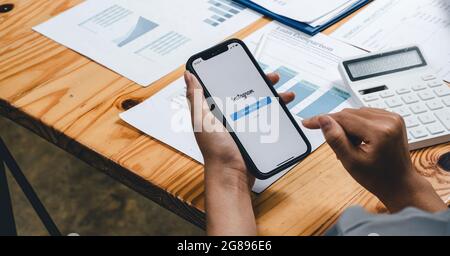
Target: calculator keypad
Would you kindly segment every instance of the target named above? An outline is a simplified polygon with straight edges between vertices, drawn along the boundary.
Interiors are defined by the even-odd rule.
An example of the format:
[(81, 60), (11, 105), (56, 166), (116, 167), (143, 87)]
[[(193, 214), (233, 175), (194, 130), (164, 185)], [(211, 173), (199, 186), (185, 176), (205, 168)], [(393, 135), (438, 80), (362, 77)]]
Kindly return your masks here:
[(415, 114), (419, 114), (427, 112), (427, 109), (423, 103), (418, 103), (410, 106), (411, 111)]
[(402, 101), (398, 98), (391, 98), (385, 101), (388, 106), (388, 107), (393, 108), (398, 107), (403, 105)]
[(419, 81), (409, 87), (404, 87), (396, 89), (390, 89), (379, 92), (366, 95), (362, 98), (366, 105), (373, 108), (385, 109), (397, 113), (403, 117), (408, 131), (408, 141), (420, 141), (425, 140), (431, 137), (441, 136), (450, 133), (450, 89), (445, 83), (440, 81), (433, 75), (427, 75), (422, 77), (423, 81)]
[(412, 85), (412, 89), (415, 91), (419, 91), (427, 89), (427, 86), (426, 86), (422, 84), (418, 84), (413, 86)]
[(434, 114), (446, 128), (448, 130), (450, 130), (450, 111), (447, 109), (444, 109), (436, 111), (435, 110)]
[(408, 88), (401, 88), (396, 90), (397, 94), (406, 94), (411, 92), (412, 91)]
[(446, 97), (442, 99), (443, 103), (448, 107), (450, 107), (450, 97)]
[(412, 128), (410, 131), (410, 132), (415, 139), (419, 139), (422, 138), (427, 137), (428, 133), (423, 127), (415, 127), (417, 128)]
[(442, 97), (450, 95), (450, 91), (448, 87), (441, 86), (436, 89), (434, 89), (435, 94), (439, 97)]
[(430, 133), (430, 134), (435, 135), (439, 134), (444, 132), (445, 130), (439, 123), (435, 123), (435, 124), (427, 126), (427, 128)]
[(404, 118), (405, 124), (407, 128), (410, 128), (415, 127), (420, 125), (418, 124), (420, 124), (418, 120), (415, 116), (411, 116), (411, 117)]
[(395, 96), (395, 95), (392, 91), (388, 90), (386, 91), (384, 91), (379, 94), (382, 98), (387, 98)]
[(437, 110), (443, 108), (443, 104), (438, 100), (434, 100), (426, 102), (427, 107), (431, 110)]
[(419, 92), (418, 94), (420, 98), (421, 99), (425, 101), (432, 99), (436, 98), (435, 97), (431, 92), (427, 91), (421, 91), (423, 92)]
[(428, 82), (428, 86), (431, 88), (438, 87), (442, 85), (443, 85), (443, 83), (438, 81), (434, 81), (429, 83)]
[(425, 81), (435, 80), (437, 78), (433, 75), (426, 75), (421, 78)]
[(401, 97), (404, 103), (409, 104), (411, 104), (419, 102), (419, 98), (415, 95), (413, 94), (409, 94)]

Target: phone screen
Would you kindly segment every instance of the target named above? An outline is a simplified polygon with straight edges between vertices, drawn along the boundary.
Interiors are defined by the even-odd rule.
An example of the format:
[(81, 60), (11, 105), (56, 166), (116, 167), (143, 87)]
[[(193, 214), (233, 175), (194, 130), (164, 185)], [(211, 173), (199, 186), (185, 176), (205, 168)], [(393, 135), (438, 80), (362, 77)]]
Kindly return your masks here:
[(212, 98), (214, 103), (225, 119), (229, 130), (234, 133), (260, 173), (267, 174), (282, 166), (292, 165), (299, 161), (298, 158), (308, 153), (308, 145), (300, 129), (282, 107), (275, 95), (241, 43), (230, 43), (221, 53), (209, 58), (200, 57), (193, 60), (192, 67), (197, 75)]

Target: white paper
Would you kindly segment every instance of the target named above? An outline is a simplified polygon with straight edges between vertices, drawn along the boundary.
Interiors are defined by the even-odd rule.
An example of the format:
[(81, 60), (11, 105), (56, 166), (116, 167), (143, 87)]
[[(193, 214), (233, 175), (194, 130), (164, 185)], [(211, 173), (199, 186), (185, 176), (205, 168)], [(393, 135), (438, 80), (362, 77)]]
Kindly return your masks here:
[[(298, 114), (335, 87), (344, 88), (338, 70), (338, 62), (341, 58), (361, 54), (361, 50), (338, 41), (321, 34), (311, 37), (274, 22), (272, 22), (248, 37), (245, 41), (249, 48), (256, 53), (259, 61), (265, 65), (265, 71), (269, 72), (274, 71), (282, 66), (298, 71), (298, 75), (292, 78), (279, 88), (280, 92), (294, 88), (298, 82), (306, 81), (317, 86), (316, 91), (290, 110), (297, 119), (303, 131), (310, 141), (314, 151), (325, 141), (321, 132), (316, 130), (310, 130), (303, 128)], [(200, 163), (203, 163), (203, 158), (195, 140), (190, 119), (190, 113), (185, 95), (186, 89), (184, 81), (180, 78), (145, 102), (122, 114), (121, 118), (134, 127), (184, 153)], [(261, 193), (290, 170), (287, 170), (265, 181), (258, 180), (252, 190), (257, 193)], [(345, 100), (330, 112), (334, 112), (346, 107), (353, 107), (351, 100)], [(303, 95), (297, 95), (300, 99)]]
[(358, 1), (359, 0), (354, 0), (356, 1), (347, 1), (349, 2), (345, 4), (335, 10), (324, 16), (308, 24), (313, 27), (320, 26), (328, 22), (338, 16), (344, 13), (348, 12), (349, 9), (355, 5)]
[[(268, 25), (245, 40), (250, 49), (257, 48), (255, 56), (266, 73), (275, 72), (280, 74), (280, 67), (284, 67), (296, 72), (296, 76), (290, 79), (277, 89), (278, 92), (292, 91), (296, 92), (296, 99), (294, 102), (303, 98), (306, 95), (298, 92), (299, 84), (305, 84), (317, 87), (316, 91), (293, 106), (288, 105), (290, 110), (312, 145), (312, 152), (325, 142), (325, 140), (320, 130), (309, 130), (303, 127), (301, 121), (304, 117), (310, 117), (311, 109), (313, 113), (320, 114), (335, 112), (339, 111), (345, 108), (352, 108), (356, 106), (352, 99), (346, 100), (329, 111), (322, 111), (317, 108), (325, 108), (327, 104), (331, 104), (332, 99), (327, 99), (323, 97), (335, 89), (346, 92), (350, 97), (350, 93), (346, 90), (338, 70), (339, 61), (350, 56), (360, 55), (365, 52), (358, 49), (331, 38), (323, 34), (318, 34), (313, 37), (274, 22)], [(255, 184), (254, 191), (260, 193), (266, 189), (290, 170), (287, 170), (267, 180), (257, 180)], [(279, 84), (285, 82), (282, 74)]]
[(189, 106), (186, 97), (186, 85), (182, 77), (166, 87), (149, 99), (135, 107), (121, 114), (120, 117), (125, 121), (143, 132), (164, 143), (194, 159), (198, 162), (203, 164), (204, 160), (196, 142), (191, 121), (191, 116)]
[(309, 0), (253, 0), (253, 2), (265, 8), (266, 9), (283, 16), (305, 23), (309, 23), (313, 26), (320, 25), (331, 19), (350, 7), (358, 1), (356, 0), (316, 0), (312, 2)]
[(330, 36), (364, 49), (371, 51), (380, 51), (405, 45), (419, 45), (430, 65), (434, 68), (438, 75), (447, 81), (450, 81), (450, 1), (446, 0), (377, 0), (337, 30)]
[(86, 56), (118, 73), (143, 86), (147, 86), (184, 64), (191, 55), (223, 40), (259, 19), (262, 16), (227, 0), (178, 0), (164, 1), (132, 0), (89, 0), (34, 28), (38, 32)]

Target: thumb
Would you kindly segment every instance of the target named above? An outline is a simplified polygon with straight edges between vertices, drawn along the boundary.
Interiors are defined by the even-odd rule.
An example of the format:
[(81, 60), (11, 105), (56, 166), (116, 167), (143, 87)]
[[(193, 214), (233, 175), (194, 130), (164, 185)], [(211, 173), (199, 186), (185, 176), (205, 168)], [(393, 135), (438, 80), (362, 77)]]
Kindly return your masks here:
[(354, 153), (354, 147), (351, 142), (347, 136), (345, 131), (332, 117), (328, 116), (320, 116), (318, 119), (319, 124), (327, 142), (333, 150), (339, 159), (344, 161), (350, 157), (352, 157)]
[(186, 81), (187, 89), (186, 96), (190, 105), (191, 111), (191, 119), (193, 126), (194, 131), (202, 131), (203, 120), (205, 116), (209, 111), (209, 108), (207, 108), (202, 88), (195, 76), (188, 71), (186, 71), (184, 75), (185, 83)]
[(201, 97), (195, 97), (198, 96), (196, 93), (200, 93), (200, 95), (203, 95), (203, 90), (195, 76), (193, 75), (188, 71), (186, 71), (184, 75), (185, 82), (187, 86), (187, 93), (186, 95), (190, 103), (193, 104), (197, 101), (201, 100), (201, 101), (205, 98)]

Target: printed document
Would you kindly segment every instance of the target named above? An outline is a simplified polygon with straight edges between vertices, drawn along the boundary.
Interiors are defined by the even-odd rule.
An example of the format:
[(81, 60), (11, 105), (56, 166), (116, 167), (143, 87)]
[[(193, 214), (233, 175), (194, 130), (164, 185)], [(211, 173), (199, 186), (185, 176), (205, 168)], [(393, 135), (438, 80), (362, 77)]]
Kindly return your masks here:
[(312, 26), (319, 26), (327, 22), (352, 7), (359, 0), (317, 0), (313, 1), (307, 0), (253, 0), (253, 2), (261, 6), (270, 11), (291, 19), (306, 23)]
[(369, 51), (380, 51), (407, 45), (418, 45), (422, 50), (429, 63), (444, 80), (450, 81), (450, 1), (446, 0), (378, 0), (373, 2), (366, 8), (332, 34), (331, 36), (335, 38)]
[(225, 39), (259, 19), (260, 15), (229, 0), (182, 0), (160, 1), (136, 0), (89, 0), (36, 27), (35, 30), (52, 39), (86, 56), (137, 83), (143, 86), (147, 86), (183, 65), (188, 58), (193, 54)]
[[(342, 58), (362, 54), (361, 50), (321, 34), (311, 37), (273, 21), (244, 40), (248, 46), (254, 53), (265, 72), (278, 72), (281, 78), (276, 88), (279, 92), (292, 91), (296, 93), (296, 99), (288, 106), (315, 150), (325, 141), (321, 132), (309, 130), (302, 127), (301, 120), (316, 115), (339, 111), (344, 108), (355, 106), (351, 99), (350, 94), (345, 88), (338, 72), (338, 63)], [(203, 163), (202, 155), (195, 140), (190, 119), (190, 112), (185, 95), (186, 91), (184, 80), (182, 77), (146, 101), (121, 115), (122, 119), (133, 126), (156, 139), (184, 153), (200, 163)], [(290, 170), (287, 170), (266, 181), (257, 180), (253, 192), (261, 193)]]

